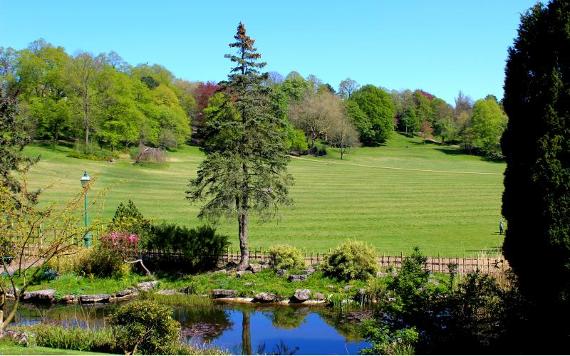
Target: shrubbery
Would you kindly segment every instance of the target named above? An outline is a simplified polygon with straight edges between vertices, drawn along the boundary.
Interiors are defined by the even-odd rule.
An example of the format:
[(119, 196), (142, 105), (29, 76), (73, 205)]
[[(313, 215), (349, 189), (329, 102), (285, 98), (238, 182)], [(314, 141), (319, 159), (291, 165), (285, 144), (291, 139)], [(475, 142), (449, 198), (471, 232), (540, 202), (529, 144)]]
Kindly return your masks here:
[(108, 227), (108, 231), (123, 232), (123, 233), (136, 234), (140, 239), (145, 240), (151, 233), (152, 229), (152, 225), (150, 221), (146, 219), (130, 199), (127, 204), (121, 202), (118, 206), (111, 222)]
[(268, 252), (270, 265), (275, 269), (299, 269), (305, 267), (304, 259), (303, 255), (300, 250), (292, 246), (286, 245), (276, 245), (269, 248)]
[(98, 246), (91, 249), (80, 261), (77, 272), (80, 274), (89, 275), (93, 275), (99, 277), (111, 277), (122, 278), (128, 276), (131, 271), (131, 265), (126, 263), (121, 253), (116, 250), (111, 249), (100, 246)]
[(116, 313), (112, 315), (110, 321), (115, 339), (118, 347), (126, 353), (161, 354), (169, 354), (174, 352), (178, 345), (178, 341), (180, 334), (180, 324), (172, 318), (172, 313), (171, 309), (149, 300), (143, 300), (130, 303), (119, 308)]
[(213, 268), (217, 262), (217, 256), (221, 255), (229, 244), (227, 236), (216, 233), (215, 228), (208, 226), (202, 226), (191, 229), (173, 224), (163, 224), (154, 226), (150, 235), (142, 244), (145, 249), (177, 252), (181, 252), (184, 258), (180, 265), (172, 266), (173, 260), (166, 261), (168, 263), (162, 265), (170, 264), (172, 268), (179, 270), (196, 271), (201, 271)]
[(328, 255), (322, 268), (325, 275), (342, 280), (365, 279), (375, 276), (378, 268), (377, 263), (377, 255), (375, 249), (367, 243), (359, 241), (347, 241), (336, 248)]
[(33, 342), (38, 346), (70, 350), (98, 352), (113, 353), (117, 352), (113, 335), (110, 329), (104, 328), (92, 330), (75, 327), (76, 328), (66, 328), (59, 326), (43, 324), (37, 324), (30, 328), (33, 335)]

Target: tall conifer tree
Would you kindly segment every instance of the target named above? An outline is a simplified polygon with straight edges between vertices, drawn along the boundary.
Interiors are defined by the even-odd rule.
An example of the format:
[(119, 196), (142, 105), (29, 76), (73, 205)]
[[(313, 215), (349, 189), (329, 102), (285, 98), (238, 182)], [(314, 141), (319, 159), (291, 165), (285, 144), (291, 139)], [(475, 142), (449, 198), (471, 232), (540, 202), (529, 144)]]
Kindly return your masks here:
[(270, 98), (271, 88), (263, 85), (268, 76), (259, 72), (266, 64), (259, 61), (261, 56), (254, 47), (254, 40), (248, 36), (244, 25), (240, 22), (233, 42), (229, 46), (236, 49), (236, 53), (226, 55), (235, 65), (228, 76), (228, 80), (221, 83), (222, 103), (209, 110), (205, 123), (208, 135), (203, 149), (207, 156), (199, 166), (196, 178), (190, 181), (186, 197), (191, 201), (207, 201), (200, 211), (200, 216), (216, 219), (223, 215), (237, 218), (241, 258), (238, 268), (243, 270), (249, 265), (249, 225), (250, 213), (257, 213), (263, 218), (273, 217), (280, 205), (289, 204), (288, 189), (293, 179), (287, 172), (288, 157), (285, 143), (286, 137), (286, 123), (275, 113)]
[[(509, 53), (506, 69), (504, 107), (509, 119), (507, 127), (502, 139), (502, 148), (507, 164), (504, 181), (503, 212), (508, 224), (503, 250), (510, 265), (519, 278), (521, 290), (534, 304), (536, 308), (531, 319), (535, 331), (551, 338), (560, 332), (568, 340), (568, 318), (570, 314), (570, 0), (554, 0), (546, 6), (538, 4), (523, 15), (517, 38)], [(541, 340), (538, 351), (549, 353), (542, 347), (555, 345), (536, 335), (536, 340)], [(554, 320), (563, 321), (564, 327), (559, 328)]]

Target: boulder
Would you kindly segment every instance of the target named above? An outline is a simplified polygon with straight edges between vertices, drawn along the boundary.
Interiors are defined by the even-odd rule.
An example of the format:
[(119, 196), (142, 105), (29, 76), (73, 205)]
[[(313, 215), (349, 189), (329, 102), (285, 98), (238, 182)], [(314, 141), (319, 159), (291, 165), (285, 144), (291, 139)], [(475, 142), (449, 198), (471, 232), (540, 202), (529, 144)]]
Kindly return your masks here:
[(40, 290), (31, 292), (25, 292), (23, 295), (23, 301), (31, 303), (52, 303), (54, 300), (55, 292), (57, 292), (53, 289), (48, 289), (44, 290)]
[(316, 270), (313, 266), (309, 266), (305, 271), (306, 276), (307, 275), (310, 275), (316, 272)]
[(318, 292), (313, 294), (313, 298), (320, 301), (325, 300), (325, 295), (322, 293)]
[(283, 269), (279, 269), (276, 271), (276, 275), (280, 277), (285, 276), (287, 274), (287, 270)]
[(73, 295), (64, 295), (59, 301), (60, 303), (69, 304), (73, 304), (78, 302), (78, 300), (77, 296)]
[(233, 298), (237, 296), (237, 291), (235, 290), (217, 289), (215, 289), (211, 291), (212, 298), (216, 298), (214, 299), (221, 298)]
[(261, 271), (262, 270), (262, 266), (259, 264), (250, 264), (247, 268), (247, 270), (252, 272), (253, 273), (257, 273)]
[(158, 281), (147, 281), (149, 282), (144, 282), (138, 283), (136, 287), (140, 290), (143, 291), (148, 291), (154, 288), (158, 285)]
[(129, 288), (115, 293), (115, 297), (118, 298), (122, 298), (128, 296), (130, 296), (136, 293), (137, 292), (136, 289), (133, 289)]
[(260, 303), (273, 303), (278, 301), (278, 296), (273, 293), (265, 292), (257, 294), (253, 299), (253, 302)]
[(157, 294), (162, 295), (175, 295), (181, 293), (173, 289), (167, 289), (165, 290), (159, 290), (157, 293)]
[(297, 289), (291, 299), (292, 302), (301, 303), (302, 303), (310, 299), (311, 293), (311, 291), (307, 289)]
[(80, 303), (84, 304), (105, 303), (109, 303), (112, 296), (108, 294), (95, 294), (93, 295), (81, 295), (79, 298)]
[(342, 289), (346, 292), (347, 292), (351, 290), (352, 288), (352, 286), (351, 285), (347, 285)]
[(309, 277), (306, 275), (289, 275), (288, 280), (290, 282), (297, 282), (306, 280)]

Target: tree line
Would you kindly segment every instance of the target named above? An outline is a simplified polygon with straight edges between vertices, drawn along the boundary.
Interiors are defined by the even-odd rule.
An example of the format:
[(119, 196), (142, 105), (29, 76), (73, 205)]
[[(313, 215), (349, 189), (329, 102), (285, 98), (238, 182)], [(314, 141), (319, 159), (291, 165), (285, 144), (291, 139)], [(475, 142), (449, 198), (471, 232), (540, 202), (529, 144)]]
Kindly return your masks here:
[[(95, 55), (84, 51), (69, 56), (63, 47), (58, 47), (38, 39), (24, 49), (0, 48), (0, 64), (5, 77), (18, 87), (20, 107), (19, 115), (23, 116), (33, 139), (54, 142), (71, 141), (84, 151), (92, 150), (96, 146), (114, 150), (141, 144), (153, 147), (172, 149), (186, 142), (201, 145), (208, 135), (205, 122), (212, 119), (223, 99), (220, 82), (193, 82), (177, 78), (164, 66), (143, 64), (132, 66), (114, 52)], [(313, 75), (305, 77), (294, 71), (285, 76), (270, 71), (261, 85), (271, 88), (271, 103), (273, 112), (287, 122), (286, 144), (290, 152), (321, 154), (320, 143), (338, 148), (342, 158), (347, 149), (358, 145), (373, 146), (383, 145), (394, 131), (447, 143), (461, 144), (466, 151), (497, 157), (500, 151), (499, 140), (507, 121), (501, 103), (493, 96), (474, 101), (460, 91), (453, 106), (432, 94), (422, 90), (391, 91), (370, 84), (362, 86), (350, 78), (343, 80), (336, 89)]]

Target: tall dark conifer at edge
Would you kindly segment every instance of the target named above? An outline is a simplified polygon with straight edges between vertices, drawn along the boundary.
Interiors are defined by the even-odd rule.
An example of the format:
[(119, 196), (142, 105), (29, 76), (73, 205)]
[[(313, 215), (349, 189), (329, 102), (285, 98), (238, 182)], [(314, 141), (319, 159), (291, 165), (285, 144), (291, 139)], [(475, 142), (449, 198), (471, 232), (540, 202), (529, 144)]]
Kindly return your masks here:
[(261, 74), (259, 70), (266, 64), (258, 61), (261, 56), (254, 47), (254, 40), (248, 36), (244, 25), (240, 23), (233, 43), (228, 46), (236, 49), (236, 53), (226, 55), (235, 65), (228, 76), (228, 80), (220, 84), (224, 99), (222, 105), (206, 117), (205, 124), (208, 134), (203, 149), (207, 156), (199, 166), (196, 178), (190, 181), (187, 197), (190, 201), (208, 200), (201, 210), (200, 216), (215, 219), (223, 215), (237, 218), (241, 257), (238, 269), (244, 270), (249, 265), (249, 233), (250, 213), (257, 213), (263, 218), (273, 217), (280, 205), (289, 204), (288, 189), (293, 179), (287, 172), (288, 157), (285, 143), (286, 135), (286, 124), (280, 116), (275, 114), (270, 97), (272, 88), (262, 85), (268, 74)]
[[(504, 181), (505, 186), (502, 211), (508, 222), (508, 226), (503, 248), (504, 254), (519, 280), (522, 293), (532, 302), (533, 307), (529, 310), (530, 326), (537, 331), (536, 339), (546, 342), (545, 338), (568, 339), (568, 322), (570, 299), (570, 0), (554, 0), (546, 6), (539, 4), (530, 9), (522, 18), (517, 38), (510, 49), (506, 69), (504, 105), (509, 121), (502, 139), (502, 147), (507, 163)], [(538, 342), (543, 347), (552, 346), (552, 343)], [(541, 340), (540, 333), (546, 337)], [(558, 327), (563, 321), (564, 327)]]

